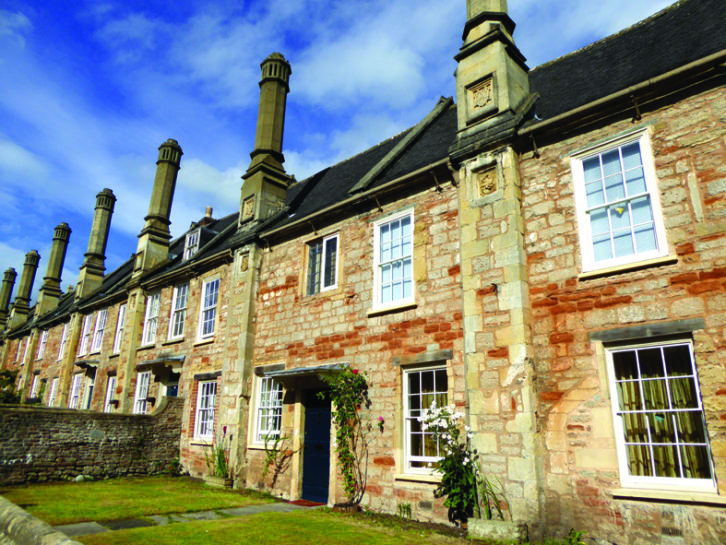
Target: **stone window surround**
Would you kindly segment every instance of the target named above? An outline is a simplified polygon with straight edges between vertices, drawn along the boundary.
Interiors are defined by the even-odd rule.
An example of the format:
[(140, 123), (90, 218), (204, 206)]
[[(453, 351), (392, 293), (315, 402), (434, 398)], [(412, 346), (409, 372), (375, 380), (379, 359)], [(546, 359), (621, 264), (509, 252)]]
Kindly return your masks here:
[[(570, 156), (571, 172), (572, 172), (580, 247), (582, 273), (586, 274), (605, 269), (616, 268), (654, 259), (666, 257), (669, 251), (663, 217), (660, 204), (660, 197), (648, 127), (641, 127), (597, 142), (585, 148), (573, 151)], [(586, 212), (586, 200), (583, 166), (584, 160), (634, 142), (638, 142), (642, 161), (646, 190), (649, 195), (656, 240), (656, 250), (644, 253), (612, 258), (596, 262), (593, 255), (589, 216)]]
[[(178, 340), (183, 338), (185, 329), (186, 315), (188, 308), (190, 289), (190, 282), (185, 282), (174, 286), (171, 305), (167, 340)], [(177, 316), (182, 316), (179, 318), (180, 324), (181, 332), (175, 335), (174, 331), (176, 324)], [(177, 307), (177, 303), (179, 299), (179, 293), (183, 289), (186, 291), (183, 294), (183, 306)]]
[(123, 303), (119, 308), (117, 316), (117, 320), (114, 339), (114, 343), (112, 349), (112, 355), (118, 354), (120, 353), (121, 345), (125, 323), (127, 304)]
[(144, 322), (142, 331), (141, 346), (150, 346), (155, 344), (158, 325), (158, 321), (160, 310), (161, 293), (159, 291), (149, 294), (146, 299)]
[(263, 386), (266, 382), (271, 389), (275, 389), (279, 386), (281, 388), (279, 404), (272, 405), (268, 405), (264, 408), (271, 409), (279, 409), (280, 413), (279, 428), (271, 431), (270, 435), (280, 436), (282, 425), (282, 402), (284, 395), (284, 389), (281, 383), (270, 377), (262, 376), (255, 376), (255, 380), (253, 404), (250, 411), (250, 418), (252, 421), (250, 427), (252, 431), (250, 445), (258, 446), (264, 448), (264, 440), (261, 440), (259, 435), (261, 418)]
[[(217, 329), (217, 324), (219, 317), (218, 309), (219, 301), (219, 293), (221, 286), (221, 280), (219, 274), (202, 279), (202, 284), (200, 292), (199, 315), (197, 334), (197, 341), (200, 342), (212, 340)], [(209, 286), (213, 285), (216, 281), (216, 297), (214, 305), (210, 305), (209, 307), (205, 307), (206, 292)], [(203, 335), (203, 329), (205, 321), (204, 316), (205, 312), (213, 311), (214, 315), (211, 332)]]
[[(306, 296), (315, 295), (338, 287), (339, 266), (340, 258), (340, 232), (335, 232), (309, 241), (305, 244), (306, 254), (304, 259), (306, 264), (305, 285), (304, 287)], [(313, 245), (318, 243), (322, 244), (322, 254), (320, 262), (319, 280), (316, 284), (316, 291), (310, 292), (310, 277), (314, 273), (311, 269), (310, 251)], [(325, 285), (325, 272), (331, 264), (328, 261), (327, 245), (330, 240), (335, 240), (335, 263), (333, 263), (334, 276), (330, 285)]]

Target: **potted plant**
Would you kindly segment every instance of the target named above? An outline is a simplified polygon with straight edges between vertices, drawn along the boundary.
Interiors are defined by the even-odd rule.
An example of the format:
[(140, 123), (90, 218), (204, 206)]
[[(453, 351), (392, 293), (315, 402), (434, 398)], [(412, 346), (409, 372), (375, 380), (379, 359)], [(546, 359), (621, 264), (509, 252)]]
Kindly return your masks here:
[(217, 440), (216, 435), (213, 439), (212, 443), (206, 447), (204, 452), (205, 464), (211, 473), (203, 478), (208, 485), (228, 488), (232, 488), (233, 483), (233, 479), (231, 475), (229, 460), (229, 449), (232, 439), (232, 434), (227, 437), (227, 427), (224, 426), (221, 440)]

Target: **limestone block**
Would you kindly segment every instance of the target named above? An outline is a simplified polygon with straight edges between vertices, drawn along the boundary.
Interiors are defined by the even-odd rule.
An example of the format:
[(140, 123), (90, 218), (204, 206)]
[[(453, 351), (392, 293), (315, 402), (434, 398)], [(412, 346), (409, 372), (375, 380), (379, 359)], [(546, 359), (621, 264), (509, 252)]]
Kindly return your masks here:
[(617, 457), (615, 449), (593, 448), (578, 448), (575, 452), (575, 460), (577, 467), (582, 469), (617, 470), (618, 466)]

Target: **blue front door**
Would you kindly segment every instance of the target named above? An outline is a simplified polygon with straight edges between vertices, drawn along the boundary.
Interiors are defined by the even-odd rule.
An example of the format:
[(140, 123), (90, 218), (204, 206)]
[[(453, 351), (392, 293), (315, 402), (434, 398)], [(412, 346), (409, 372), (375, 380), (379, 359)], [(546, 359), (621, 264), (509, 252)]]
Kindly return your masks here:
[(328, 503), (328, 495), (330, 464), (330, 435), (331, 413), (330, 400), (321, 398), (317, 395), (319, 391), (307, 390), (304, 397), (305, 415), (305, 430), (303, 446), (303, 475), (302, 498), (323, 503)]

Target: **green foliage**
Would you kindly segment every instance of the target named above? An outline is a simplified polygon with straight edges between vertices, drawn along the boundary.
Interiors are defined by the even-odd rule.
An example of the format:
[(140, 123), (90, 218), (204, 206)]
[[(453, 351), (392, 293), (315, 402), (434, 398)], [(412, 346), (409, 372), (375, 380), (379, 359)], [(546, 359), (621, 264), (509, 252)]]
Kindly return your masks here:
[(478, 458), (478, 453), (471, 444), (471, 434), (468, 427), (460, 428), (459, 422), (465, 415), (456, 411), (453, 405), (437, 407), (434, 401), (429, 409), (424, 410), (420, 419), (423, 430), (431, 432), (443, 454), (435, 469), (442, 474), (441, 482), (434, 493), (435, 497), (447, 497), (444, 503), (449, 509), (449, 518), (451, 522), (462, 522), (473, 516), (483, 516), (487, 519), (499, 518), (505, 520), (503, 507), (507, 502), (500, 482), (486, 478), (481, 473)]
[(573, 528), (571, 528), (569, 533), (566, 539), (566, 545), (587, 545), (581, 538), (586, 533), (583, 531), (577, 531)]
[(18, 374), (18, 370), (0, 370), (0, 403), (5, 404), (19, 404), (21, 401), (21, 393), (16, 391), (16, 382)]
[(412, 515), (412, 509), (410, 503), (402, 503), (398, 505), (398, 513), (401, 518), (407, 519), (411, 519)]
[(322, 396), (329, 395), (335, 409), (332, 417), (336, 427), (336, 452), (338, 456), (338, 464), (343, 477), (343, 486), (349, 503), (359, 503), (364, 493), (367, 474), (367, 461), (368, 453), (366, 437), (371, 427), (369, 422), (364, 423), (362, 414), (363, 409), (369, 409), (371, 404), (368, 394), (368, 385), (366, 377), (356, 369), (346, 367), (342, 372), (323, 378), (331, 390), (321, 393)]
[(204, 452), (205, 463), (211, 475), (222, 478), (230, 478), (229, 455), (229, 450), (233, 434), (227, 437), (226, 432), (227, 428), (224, 425), (221, 441), (215, 436), (211, 445), (208, 445)]

